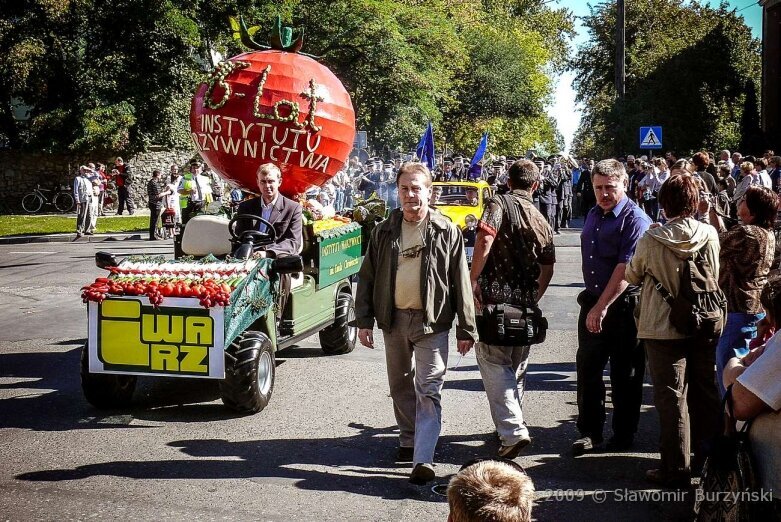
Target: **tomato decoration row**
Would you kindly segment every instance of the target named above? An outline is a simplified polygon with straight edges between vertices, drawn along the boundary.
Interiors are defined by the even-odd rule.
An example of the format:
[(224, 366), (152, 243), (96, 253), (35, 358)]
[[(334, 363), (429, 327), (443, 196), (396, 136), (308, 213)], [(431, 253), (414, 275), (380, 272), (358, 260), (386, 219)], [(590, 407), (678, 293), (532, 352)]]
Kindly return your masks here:
[(92, 301), (100, 303), (110, 295), (121, 296), (147, 296), (154, 307), (159, 307), (166, 297), (191, 297), (198, 298), (201, 305), (207, 308), (214, 306), (228, 306), (230, 302), (230, 295), (243, 278), (238, 276), (221, 282), (213, 279), (149, 279), (142, 277), (126, 277), (98, 278), (91, 284), (83, 287), (81, 297), (84, 302)]
[(198, 298), (201, 305), (207, 308), (214, 306), (228, 306), (230, 302), (230, 295), (242, 280), (249, 275), (256, 266), (258, 260), (250, 260), (238, 262), (157, 262), (125, 260), (117, 266), (110, 268), (111, 276), (97, 278), (93, 283), (82, 288), (81, 296), (84, 302), (92, 301), (100, 303), (110, 295), (121, 296), (147, 296), (152, 306), (159, 307), (166, 297)]

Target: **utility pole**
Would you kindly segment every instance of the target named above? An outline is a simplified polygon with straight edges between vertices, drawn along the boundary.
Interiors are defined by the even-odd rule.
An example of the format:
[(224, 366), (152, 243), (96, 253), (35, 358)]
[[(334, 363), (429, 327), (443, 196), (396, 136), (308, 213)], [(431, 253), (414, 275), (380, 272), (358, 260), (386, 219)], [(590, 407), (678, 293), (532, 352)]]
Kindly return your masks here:
[(615, 127), (616, 133), (614, 138), (615, 152), (618, 157), (622, 153), (621, 146), (623, 135), (623, 105), (625, 94), (626, 69), (625, 64), (625, 46), (626, 42), (625, 35), (625, 0), (617, 0), (616, 26), (615, 35), (615, 46), (616, 50), (615, 59), (615, 74), (616, 102), (619, 121)]

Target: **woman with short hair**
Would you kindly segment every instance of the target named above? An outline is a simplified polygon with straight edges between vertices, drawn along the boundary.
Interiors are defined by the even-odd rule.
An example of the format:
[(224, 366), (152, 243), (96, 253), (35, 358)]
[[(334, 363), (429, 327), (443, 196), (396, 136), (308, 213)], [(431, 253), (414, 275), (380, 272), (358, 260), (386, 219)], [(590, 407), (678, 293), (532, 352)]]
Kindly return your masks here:
[[(719, 432), (719, 402), (714, 373), (716, 340), (707, 340), (680, 333), (670, 322), (671, 309), (656, 286), (658, 280), (674, 297), (680, 290), (680, 273), (684, 260), (695, 254), (702, 256), (710, 265), (715, 276), (719, 275), (719, 238), (714, 228), (693, 218), (696, 212), (701, 191), (698, 177), (678, 174), (670, 177), (662, 184), (659, 193), (659, 203), (668, 220), (664, 225), (649, 229), (639, 241), (635, 253), (626, 268), (625, 279), (631, 284), (642, 284), (637, 326), (639, 339), (643, 339), (654, 389), (654, 401), (660, 421), (660, 467), (646, 472), (647, 480), (669, 487), (689, 487), (691, 475), (700, 473), (703, 462), (702, 443)], [(696, 458), (689, 457), (693, 449)]]

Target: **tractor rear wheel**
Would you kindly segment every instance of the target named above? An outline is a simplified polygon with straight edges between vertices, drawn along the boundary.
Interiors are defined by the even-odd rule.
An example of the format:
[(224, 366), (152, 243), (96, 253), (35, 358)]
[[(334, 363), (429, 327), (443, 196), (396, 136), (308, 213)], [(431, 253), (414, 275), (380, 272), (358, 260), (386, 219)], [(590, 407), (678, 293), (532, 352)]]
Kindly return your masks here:
[(357, 333), (357, 328), (353, 326), (349, 326), (349, 323), (355, 319), (355, 310), (353, 296), (347, 293), (339, 293), (336, 300), (335, 307), (335, 319), (333, 324), (324, 329), (319, 332), (319, 336), (321, 347), (324, 353), (331, 355), (337, 355), (349, 353), (354, 349), (356, 343)]

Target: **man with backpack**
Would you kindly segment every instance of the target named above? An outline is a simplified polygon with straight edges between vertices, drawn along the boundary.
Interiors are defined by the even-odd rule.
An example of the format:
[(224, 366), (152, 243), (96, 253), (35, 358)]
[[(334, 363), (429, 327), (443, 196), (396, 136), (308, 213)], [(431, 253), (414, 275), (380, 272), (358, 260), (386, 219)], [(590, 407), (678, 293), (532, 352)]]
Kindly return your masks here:
[[(646, 472), (647, 479), (665, 487), (689, 487), (691, 474), (698, 475), (704, 462), (703, 443), (718, 434), (720, 417), (719, 398), (715, 380), (716, 347), (726, 313), (726, 300), (718, 285), (720, 239), (715, 228), (693, 219), (700, 197), (697, 183), (691, 175), (674, 175), (661, 185), (658, 200), (667, 218), (665, 225), (650, 229), (638, 242), (635, 254), (627, 266), (625, 277), (630, 284), (642, 284), (637, 336), (644, 341), (654, 392), (654, 400), (660, 423), (660, 444), (661, 466)], [(696, 458), (690, 459), (692, 450)]]
[(489, 323), (488, 310), (500, 310), (508, 317), (513, 309), (520, 309), (527, 327), (533, 321), (542, 319), (536, 304), (545, 292), (552, 277), (555, 254), (552, 230), (546, 219), (533, 205), (532, 195), (539, 185), (539, 169), (530, 160), (518, 160), (510, 167), (508, 181), (510, 193), (496, 196), (489, 200), (478, 226), (470, 277), (477, 310), (480, 340), (476, 345), (477, 360), (489, 402), (489, 406), (501, 441), (498, 456), (511, 459), (516, 457), (531, 440), (523, 419), (522, 404), (531, 343), (542, 339), (511, 340), (491, 339), (498, 326)]

